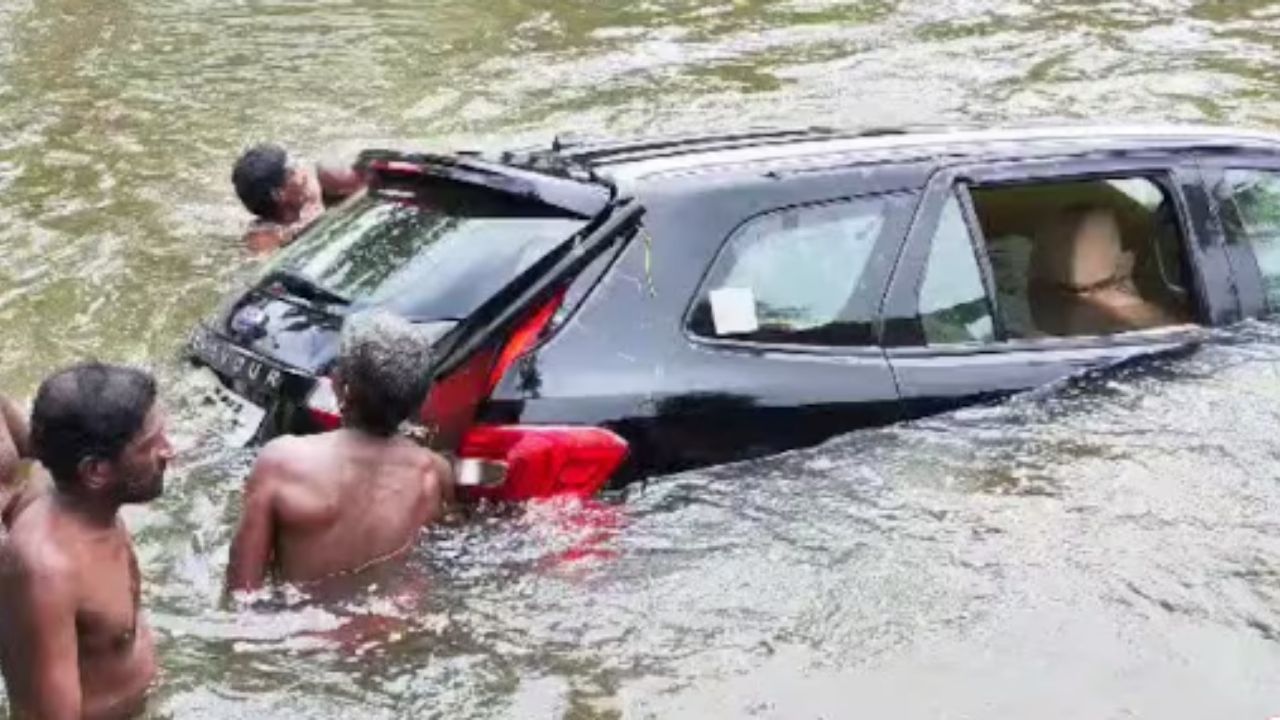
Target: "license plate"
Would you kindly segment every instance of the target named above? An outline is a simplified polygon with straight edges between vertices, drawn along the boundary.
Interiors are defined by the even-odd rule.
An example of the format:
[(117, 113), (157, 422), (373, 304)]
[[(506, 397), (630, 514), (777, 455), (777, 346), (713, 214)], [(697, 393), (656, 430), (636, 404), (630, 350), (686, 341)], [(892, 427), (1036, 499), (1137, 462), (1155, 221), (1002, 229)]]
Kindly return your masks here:
[(189, 342), (189, 348), (199, 359), (219, 373), (236, 381), (241, 382), (257, 391), (272, 394), (280, 392), (286, 382), (291, 380), (293, 375), (218, 337), (203, 326), (198, 326), (191, 336)]

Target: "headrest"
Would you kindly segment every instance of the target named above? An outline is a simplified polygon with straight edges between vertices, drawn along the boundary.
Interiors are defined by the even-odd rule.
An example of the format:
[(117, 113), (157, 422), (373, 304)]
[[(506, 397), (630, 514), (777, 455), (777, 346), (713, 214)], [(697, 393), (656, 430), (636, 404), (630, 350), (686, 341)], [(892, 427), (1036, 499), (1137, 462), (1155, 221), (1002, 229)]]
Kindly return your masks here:
[(1036, 279), (1075, 290), (1083, 290), (1111, 280), (1126, 277), (1131, 270), (1132, 262), (1122, 250), (1121, 233), (1115, 214), (1110, 210), (1099, 208), (1071, 208), (1057, 215), (1041, 229), (1037, 236), (1035, 254), (1033, 261)]

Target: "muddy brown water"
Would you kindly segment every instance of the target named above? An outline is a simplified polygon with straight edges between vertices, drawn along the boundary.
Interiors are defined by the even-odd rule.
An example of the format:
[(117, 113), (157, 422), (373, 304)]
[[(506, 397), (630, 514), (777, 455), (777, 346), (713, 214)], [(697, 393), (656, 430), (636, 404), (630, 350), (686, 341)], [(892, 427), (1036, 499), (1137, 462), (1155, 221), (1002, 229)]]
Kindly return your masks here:
[(149, 712), (156, 717), (520, 717), (1267, 718), (1280, 710), (1280, 331), (1262, 323), (1236, 328), (1194, 354), (1035, 393), (1012, 402), (840, 439), (782, 457), (662, 479), (623, 498), (591, 506), (539, 506), (432, 530), (406, 569), (418, 598), (406, 606), (393, 582), (336, 604), (286, 596), (277, 611), (235, 612), (220, 604), (220, 584), (239, 485), (251, 456), (220, 444), (217, 412), (200, 402), (202, 383), (176, 359), (184, 332), (250, 269), (235, 242), (245, 217), (229, 191), (229, 163), (244, 143), (271, 137), (312, 155), (386, 143), (450, 147), (548, 140), (554, 133), (631, 134), (765, 124), (875, 125), (1056, 119), (1199, 121), (1276, 128), (1280, 118), (1280, 7), (1266, 2), (1096, 2), (765, 0), (275, 2), (3, 0), (0, 16), (0, 390), (24, 400), (52, 366), (90, 356), (148, 364), (162, 376), (182, 455), (162, 502), (131, 511), (165, 672)]

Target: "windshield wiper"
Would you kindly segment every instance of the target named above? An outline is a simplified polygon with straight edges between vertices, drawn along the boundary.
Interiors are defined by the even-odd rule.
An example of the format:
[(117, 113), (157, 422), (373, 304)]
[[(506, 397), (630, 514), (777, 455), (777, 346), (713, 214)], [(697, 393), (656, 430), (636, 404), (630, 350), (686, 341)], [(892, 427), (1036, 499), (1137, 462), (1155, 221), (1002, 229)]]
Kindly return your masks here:
[(303, 274), (288, 268), (276, 268), (265, 275), (259, 283), (259, 287), (267, 287), (274, 283), (279, 285), (291, 295), (300, 298), (332, 305), (351, 305), (351, 299), (337, 292), (322, 285), (317, 281)]

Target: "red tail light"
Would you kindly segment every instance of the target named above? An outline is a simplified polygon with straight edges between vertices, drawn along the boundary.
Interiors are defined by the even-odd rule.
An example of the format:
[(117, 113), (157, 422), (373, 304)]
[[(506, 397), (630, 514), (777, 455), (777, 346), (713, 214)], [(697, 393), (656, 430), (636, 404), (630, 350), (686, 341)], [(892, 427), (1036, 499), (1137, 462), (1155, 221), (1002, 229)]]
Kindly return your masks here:
[(627, 456), (628, 444), (610, 431), (598, 427), (558, 426), (518, 426), (475, 426), (466, 433), (459, 449), (459, 466), (466, 469), (468, 461), (495, 464), (505, 469), (505, 478), (495, 487), (464, 487), (460, 489), (466, 497), (518, 501), (562, 495), (589, 497), (602, 489)]
[(429, 392), (421, 411), (421, 423), (436, 432), (435, 447), (456, 448), (461, 444), (463, 432), (472, 424), (478, 405), (489, 397), (496, 385), (522, 355), (528, 352), (537, 341), (563, 300), (563, 293), (558, 293), (532, 314), (514, 330), (500, 350), (496, 347), (478, 351), (448, 376), (436, 382)]
[(563, 290), (539, 306), (514, 329), (503, 345), (478, 352), (450, 375), (434, 384), (421, 410), (423, 423), (436, 431), (435, 447), (458, 449), (462, 496), (466, 498), (516, 501), (557, 496), (590, 497), (603, 488), (628, 454), (628, 446), (621, 438), (602, 428), (504, 425), (473, 425), (478, 406), (485, 401), (515, 364), (534, 347), (564, 301)]
[(332, 381), (329, 377), (320, 377), (307, 397), (306, 408), (313, 423), (323, 430), (333, 430), (341, 426), (341, 412)]
[(490, 394), (514, 363), (532, 348), (563, 302), (565, 291), (561, 290), (534, 313), (514, 331), (508, 340), (491, 371), (485, 395)]
[(395, 160), (373, 160), (368, 165), (368, 170), (373, 172), (403, 175), (420, 176), (426, 174), (426, 169), (420, 165), (411, 162)]
[(451, 374), (433, 384), (423, 404), (420, 416), (422, 424), (433, 431), (435, 438), (433, 445), (438, 448), (453, 449), (458, 447), (464, 431), (474, 420), (477, 407), (488, 394), (487, 390), (490, 373), (496, 353), (491, 349), (478, 352)]

